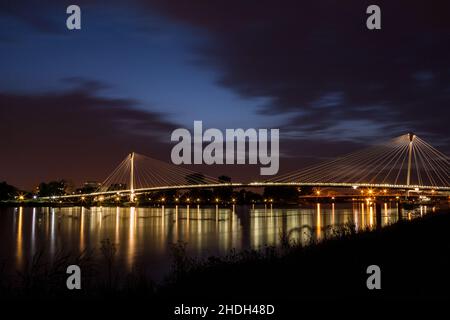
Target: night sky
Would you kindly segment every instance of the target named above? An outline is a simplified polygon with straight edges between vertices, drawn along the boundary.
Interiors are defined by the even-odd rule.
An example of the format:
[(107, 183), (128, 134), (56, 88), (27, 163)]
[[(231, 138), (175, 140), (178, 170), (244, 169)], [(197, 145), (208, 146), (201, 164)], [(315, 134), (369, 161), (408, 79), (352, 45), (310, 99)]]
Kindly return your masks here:
[[(450, 60), (450, 1), (444, 1), (220, 1), (0, 1), (0, 180), (28, 189), (42, 181), (64, 178), (78, 184), (87, 180), (102, 180), (131, 150), (170, 162), (170, 133), (178, 126), (192, 130), (193, 120), (202, 120), (205, 128), (279, 128), (281, 133), (281, 172), (357, 149), (364, 145), (387, 139), (412, 131), (445, 153), (449, 154)], [(80, 5), (82, 13), (82, 30), (70, 32), (66, 27), (66, 7), (71, 4)], [(366, 27), (366, 7), (371, 4), (380, 5), (382, 12), (382, 30), (369, 31)], [(205, 168), (214, 173), (226, 173), (238, 179), (256, 176), (260, 170), (258, 165), (249, 170), (236, 167)]]

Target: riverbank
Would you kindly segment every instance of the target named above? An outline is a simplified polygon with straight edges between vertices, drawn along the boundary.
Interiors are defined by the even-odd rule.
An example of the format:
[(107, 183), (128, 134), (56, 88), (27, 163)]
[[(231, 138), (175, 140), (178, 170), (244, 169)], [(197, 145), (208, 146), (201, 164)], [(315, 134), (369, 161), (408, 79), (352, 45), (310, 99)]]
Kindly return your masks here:
[[(264, 252), (250, 252), (239, 253), (226, 258), (213, 258), (201, 264), (194, 265), (186, 272), (181, 271), (173, 283), (161, 288), (160, 294), (166, 297), (189, 298), (195, 300), (209, 301), (232, 297), (237, 300), (294, 301), (333, 299), (364, 298), (412, 300), (421, 299), (450, 299), (450, 275), (450, 215), (448, 211), (424, 216), (411, 221), (402, 221), (382, 229), (357, 233), (350, 227), (339, 230), (336, 238), (327, 240), (312, 246), (286, 245), (279, 255), (269, 248)], [(381, 268), (381, 290), (368, 290), (366, 285), (367, 267), (375, 264)]]
[[(150, 301), (214, 302), (221, 301), (262, 301), (281, 302), (286, 301), (360, 299), (449, 299), (450, 276), (447, 272), (450, 268), (450, 214), (446, 208), (445, 212), (431, 213), (410, 221), (404, 220), (384, 228), (356, 233), (354, 225), (348, 224), (325, 233), (331, 238), (306, 246), (291, 240), (289, 234), (281, 238), (281, 248), (265, 247), (260, 250), (232, 251), (226, 256), (197, 260), (190, 258), (186, 253), (186, 248), (189, 244), (179, 243), (172, 245), (171, 251), (173, 263), (169, 275), (162, 283), (156, 284), (146, 276), (145, 266), (136, 266), (132, 272), (125, 274), (115, 270), (114, 257), (116, 248), (111, 241), (103, 241), (100, 249), (103, 259), (100, 263), (94, 263), (91, 252), (87, 251), (77, 255), (59, 252), (50, 265), (39, 260), (39, 254), (30, 261), (25, 272), (16, 274), (13, 281), (3, 273), (0, 283), (0, 295), (2, 299), (22, 300), (27, 299), (69, 299), (98, 300), (119, 298), (123, 300), (134, 299)], [(81, 266), (83, 289), (79, 291), (68, 291), (65, 285), (67, 276), (65, 268), (69, 263)], [(367, 275), (366, 270), (369, 265), (378, 265), (381, 270), (381, 290), (368, 290), (366, 286)]]

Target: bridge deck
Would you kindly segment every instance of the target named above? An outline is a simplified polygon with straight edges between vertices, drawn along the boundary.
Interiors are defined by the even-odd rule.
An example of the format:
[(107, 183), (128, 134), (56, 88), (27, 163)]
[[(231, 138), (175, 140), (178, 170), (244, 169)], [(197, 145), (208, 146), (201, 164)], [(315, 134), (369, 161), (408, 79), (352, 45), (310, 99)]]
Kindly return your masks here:
[[(249, 183), (214, 183), (204, 184), (184, 185), (162, 186), (144, 188), (134, 189), (134, 194), (139, 194), (147, 192), (185, 189), (212, 188), (228, 187), (237, 188), (253, 188), (273, 186), (292, 186), (299, 187), (303, 186), (318, 187), (361, 188), (373, 188), (394, 189), (409, 190), (414, 191), (415, 189), (424, 190), (446, 191), (450, 191), (450, 187), (431, 186), (413, 185), (374, 184), (368, 183), (313, 183), (291, 182), (253, 182)], [(49, 197), (41, 197), (42, 200), (59, 199), (74, 198), (114, 194), (124, 195), (132, 193), (130, 189), (124, 190), (115, 190), (96, 192), (84, 194), (77, 194)]]

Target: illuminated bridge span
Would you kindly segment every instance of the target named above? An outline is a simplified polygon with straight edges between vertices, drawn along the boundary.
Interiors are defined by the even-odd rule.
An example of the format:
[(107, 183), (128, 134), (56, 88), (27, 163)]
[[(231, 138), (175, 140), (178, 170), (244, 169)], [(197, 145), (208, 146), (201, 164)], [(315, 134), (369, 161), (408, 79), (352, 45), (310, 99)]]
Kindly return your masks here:
[(407, 134), (377, 145), (372, 146), (356, 152), (300, 170), (277, 176), (265, 181), (245, 183), (227, 183), (206, 175), (178, 166), (170, 164), (135, 153), (128, 155), (105, 180), (95, 192), (87, 194), (66, 195), (52, 198), (67, 198), (105, 195), (127, 195), (133, 203), (137, 194), (153, 191), (164, 190), (202, 188), (235, 187), (297, 186), (330, 187), (349, 187), (386, 188), (390, 189), (450, 191), (449, 170), (449, 158), (420, 138), (412, 134)]

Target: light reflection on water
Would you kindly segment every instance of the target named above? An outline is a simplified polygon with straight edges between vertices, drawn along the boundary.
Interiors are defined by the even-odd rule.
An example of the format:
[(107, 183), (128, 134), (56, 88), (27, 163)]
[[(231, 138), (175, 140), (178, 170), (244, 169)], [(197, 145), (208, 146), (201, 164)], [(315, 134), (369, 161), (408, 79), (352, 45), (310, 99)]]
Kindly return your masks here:
[[(7, 262), (11, 270), (21, 270), (36, 252), (44, 248), (49, 262), (56, 252), (63, 249), (77, 254), (87, 248), (99, 248), (102, 240), (109, 238), (117, 247), (117, 263), (126, 271), (130, 271), (138, 264), (144, 264), (156, 279), (167, 273), (170, 267), (170, 243), (175, 243), (180, 240), (188, 243), (188, 253), (193, 256), (205, 257), (211, 255), (224, 255), (234, 248), (238, 250), (261, 247), (265, 245), (279, 245), (286, 234), (290, 240), (306, 244), (311, 240), (320, 240), (329, 234), (331, 226), (354, 224), (356, 230), (384, 226), (398, 221), (399, 215), (397, 204), (393, 202), (382, 204), (376, 207), (368, 202), (356, 203), (318, 203), (296, 208), (253, 207), (233, 206), (229, 208), (214, 207), (186, 206), (147, 208), (94, 207), (90, 208), (77, 207), (55, 208), (0, 208), (0, 257)], [(435, 209), (422, 206), (413, 211), (404, 211), (402, 215), (405, 220), (426, 214)]]

